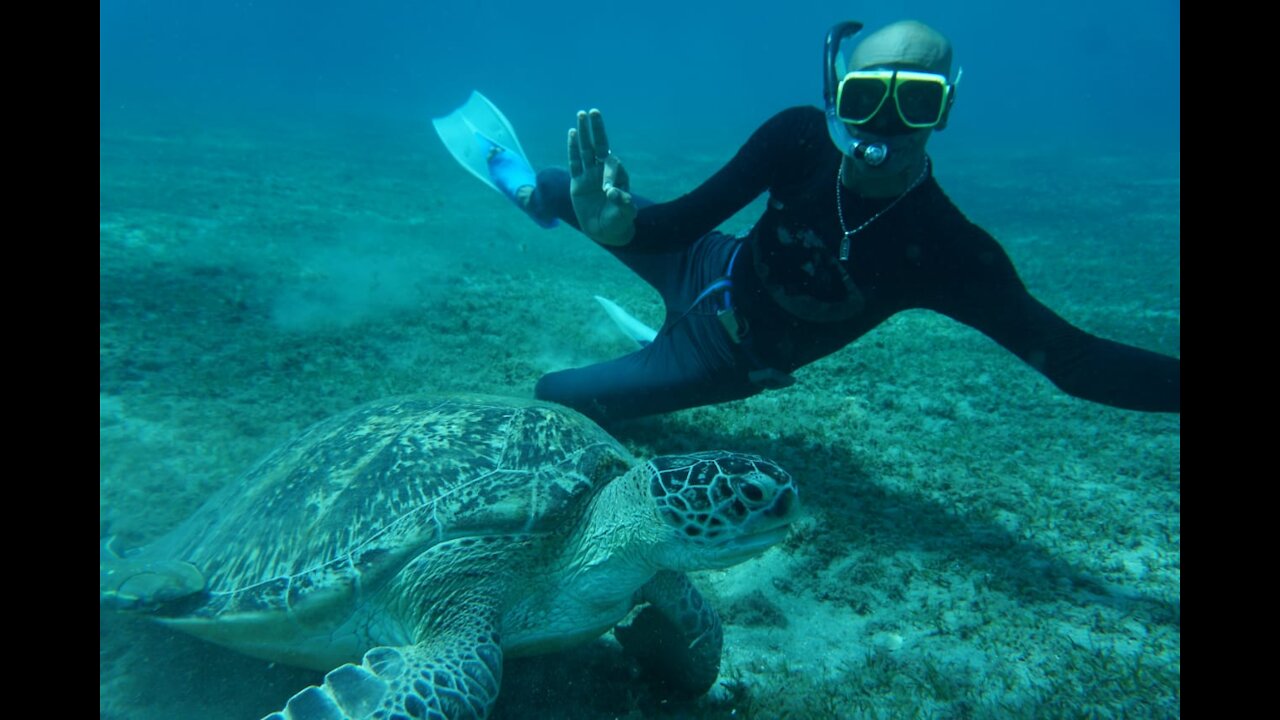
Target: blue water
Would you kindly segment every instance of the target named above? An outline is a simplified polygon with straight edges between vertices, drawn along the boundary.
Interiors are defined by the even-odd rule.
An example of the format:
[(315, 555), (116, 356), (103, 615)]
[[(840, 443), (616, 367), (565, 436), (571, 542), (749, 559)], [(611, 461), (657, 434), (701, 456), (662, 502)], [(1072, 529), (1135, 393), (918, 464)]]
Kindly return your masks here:
[(579, 107), (600, 106), (618, 132), (682, 132), (692, 139), (743, 138), (767, 116), (788, 105), (821, 102), (820, 62), (825, 31), (837, 20), (859, 19), (872, 29), (897, 19), (918, 18), (950, 36), (964, 77), (946, 143), (980, 143), (1002, 138), (1068, 138), (1086, 147), (1101, 143), (1177, 145), (1180, 128), (1180, 6), (1171, 0), (1090, 0), (1035, 3), (1008, 0), (853, 3), (815, 0), (673, 1), (580, 4), (471, 0), (235, 3), (201, 0), (179, 3), (108, 0), (101, 4), (101, 109), (104, 124), (132, 112), (214, 113), (246, 117), (324, 113), (420, 120), (450, 111), (477, 87), (505, 108), (520, 108), (524, 134), (562, 133)]

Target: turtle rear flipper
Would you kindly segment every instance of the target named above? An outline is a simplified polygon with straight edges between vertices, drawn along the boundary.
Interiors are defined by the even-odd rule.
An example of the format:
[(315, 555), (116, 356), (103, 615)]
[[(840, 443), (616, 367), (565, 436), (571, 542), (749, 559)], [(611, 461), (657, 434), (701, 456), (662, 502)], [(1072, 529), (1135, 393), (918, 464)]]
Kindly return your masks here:
[(108, 539), (100, 546), (100, 606), (107, 609), (146, 612), (153, 612), (176, 601), (203, 595), (206, 588), (206, 578), (194, 565), (183, 561), (171, 560), (136, 559), (120, 557), (110, 546), (112, 541)]
[(477, 636), (473, 628), (465, 628), (465, 632), (454, 633), (414, 646), (376, 648), (365, 654), (362, 665), (346, 664), (328, 673), (322, 685), (309, 687), (293, 696), (282, 711), (267, 716), (262, 720), (357, 720), (376, 717), (444, 718), (448, 720), (487, 718), (497, 697), (501, 681), (502, 653), (495, 631)]

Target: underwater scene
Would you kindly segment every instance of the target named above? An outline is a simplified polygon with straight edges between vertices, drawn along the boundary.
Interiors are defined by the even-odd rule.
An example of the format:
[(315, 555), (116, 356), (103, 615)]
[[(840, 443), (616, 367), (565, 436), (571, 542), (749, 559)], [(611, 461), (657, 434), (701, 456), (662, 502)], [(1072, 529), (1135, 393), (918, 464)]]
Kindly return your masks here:
[[(111, 720), (309, 718), (1180, 718), (1180, 6), (1166, 0), (838, 2), (834, 0), (655, 2), (598, 6), (492, 0), (253, 2), (104, 0), (100, 7), (100, 718)], [(709, 225), (749, 250), (739, 270), (669, 268), (683, 294), (674, 307), (616, 250), (538, 212), (548, 168), (581, 176), (579, 202), (631, 212), (592, 172), (644, 200), (702, 212), (697, 188), (764, 182)], [(854, 296), (869, 315), (899, 266), (869, 267), (859, 243), (915, 222), (947, 200), (1010, 259), (1007, 300), (950, 311), (951, 289), (977, 299), (990, 289), (968, 276), (902, 286), (911, 297), (859, 329), (820, 335), (858, 320), (768, 322), (720, 296), (760, 281), (762, 302)], [(600, 373), (604, 386), (647, 378), (631, 399), (669, 410), (632, 418), (596, 399), (562, 410), (546, 375), (624, 357), (640, 349), (646, 362)], [(815, 260), (782, 286), (764, 251), (776, 219), (800, 217), (831, 236), (799, 240)], [(844, 232), (855, 246), (842, 287), (815, 287)], [(686, 226), (639, 210), (636, 237), (676, 237)], [(761, 344), (772, 333), (814, 334), (810, 355)], [(405, 396), (462, 399), (409, 416), (387, 403)], [(960, 252), (961, 235), (939, 234), (923, 252)], [(793, 107), (795, 137), (761, 130)], [(575, 114), (595, 107), (607, 124), (607, 142)], [(750, 162), (788, 168), (758, 181)], [(571, 198), (564, 173), (554, 175), (565, 211)], [(491, 407), (533, 408), (515, 422)], [(850, 99), (871, 87), (865, 118)], [(1002, 262), (990, 249), (976, 268)]]

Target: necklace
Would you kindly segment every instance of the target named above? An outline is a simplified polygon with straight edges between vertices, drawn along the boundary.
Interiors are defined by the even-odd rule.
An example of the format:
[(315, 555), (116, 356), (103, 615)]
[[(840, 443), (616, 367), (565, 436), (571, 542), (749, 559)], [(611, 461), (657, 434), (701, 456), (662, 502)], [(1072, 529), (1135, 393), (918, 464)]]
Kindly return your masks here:
[(851, 238), (891, 209), (922, 182), (929, 170), (929, 157), (925, 156), (922, 172), (905, 191), (884, 208), (852, 230), (848, 230), (843, 214), (841, 185), (842, 187), (843, 161), (839, 162), (837, 174), (836, 185), (837, 210), (843, 237), (840, 244), (839, 255), (839, 260), (843, 262), (848, 260), (850, 250)]

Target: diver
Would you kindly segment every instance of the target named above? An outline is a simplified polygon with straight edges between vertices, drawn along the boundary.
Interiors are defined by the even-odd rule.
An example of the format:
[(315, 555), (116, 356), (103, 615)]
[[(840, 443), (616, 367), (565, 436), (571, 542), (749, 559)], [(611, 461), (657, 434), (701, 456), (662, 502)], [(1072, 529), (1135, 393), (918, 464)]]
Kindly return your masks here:
[[(442, 138), (465, 168), (509, 197), (544, 228), (564, 220), (601, 245), (659, 292), (667, 309), (663, 327), (640, 350), (607, 362), (545, 374), (536, 384), (536, 397), (567, 405), (603, 422), (740, 399), (794, 383), (792, 372), (848, 345), (903, 309), (928, 308), (983, 332), (1072, 396), (1122, 409), (1180, 413), (1180, 359), (1099, 338), (1071, 325), (1029, 294), (998, 241), (962, 214), (937, 184), (926, 146), (933, 132), (946, 127), (960, 76), (952, 77), (952, 47), (944, 36), (922, 23), (903, 20), (852, 43), (862, 24), (841, 22), (828, 33), (824, 64), (826, 112), (812, 106), (787, 108), (765, 122), (726, 165), (690, 193), (668, 202), (653, 203), (631, 193), (628, 173), (610, 147), (600, 112), (579, 112), (568, 137), (569, 170), (546, 169), (534, 174), (504, 116), (478, 94), (453, 116), (436, 121)], [(766, 191), (768, 207), (750, 231), (735, 237), (714, 229)], [(485, 111), (501, 120), (487, 136), (479, 128), (488, 126), (465, 113), (479, 97)]]

